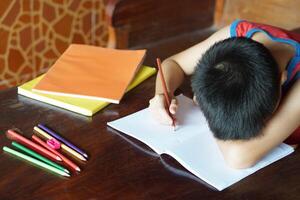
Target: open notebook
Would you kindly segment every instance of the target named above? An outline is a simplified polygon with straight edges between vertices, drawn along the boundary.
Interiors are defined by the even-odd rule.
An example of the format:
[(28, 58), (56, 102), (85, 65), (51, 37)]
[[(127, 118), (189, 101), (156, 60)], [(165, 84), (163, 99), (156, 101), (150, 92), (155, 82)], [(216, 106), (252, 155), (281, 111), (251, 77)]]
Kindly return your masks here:
[(178, 161), (179, 163), (193, 174), (217, 189), (222, 190), (231, 185), (262, 168), (286, 156), (294, 151), (292, 147), (283, 143), (277, 147), (267, 155), (253, 167), (246, 169), (233, 169), (227, 166), (215, 141), (204, 117), (204, 116), (198, 107), (194, 105), (192, 100), (182, 95), (178, 96), (179, 105), (179, 109), (176, 116), (179, 123), (179, 126), (175, 132), (173, 131), (172, 127), (158, 124), (151, 116), (151, 115), (147, 108), (125, 117), (108, 123), (109, 126), (141, 141), (146, 144), (158, 154), (168, 154)]

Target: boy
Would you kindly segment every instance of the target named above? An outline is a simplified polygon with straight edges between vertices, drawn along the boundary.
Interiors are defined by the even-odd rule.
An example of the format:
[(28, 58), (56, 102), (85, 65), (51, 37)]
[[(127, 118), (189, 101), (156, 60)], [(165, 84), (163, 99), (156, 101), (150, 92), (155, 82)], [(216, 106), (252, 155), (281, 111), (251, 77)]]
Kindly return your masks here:
[[(284, 141), (290, 144), (297, 145), (300, 141), (300, 35), (272, 26), (249, 22), (242, 20), (237, 20), (230, 25), (220, 30), (202, 42), (165, 60), (162, 64), (166, 82), (172, 101), (169, 110), (171, 114), (175, 115), (178, 106), (173, 94), (183, 81), (185, 75), (192, 75), (192, 86), (195, 102), (199, 105), (205, 116), (226, 162), (233, 168), (247, 168), (259, 161), (265, 154)], [(166, 110), (161, 82), (157, 76), (155, 96), (150, 101), (150, 109), (155, 118), (161, 123), (171, 125), (172, 121)]]

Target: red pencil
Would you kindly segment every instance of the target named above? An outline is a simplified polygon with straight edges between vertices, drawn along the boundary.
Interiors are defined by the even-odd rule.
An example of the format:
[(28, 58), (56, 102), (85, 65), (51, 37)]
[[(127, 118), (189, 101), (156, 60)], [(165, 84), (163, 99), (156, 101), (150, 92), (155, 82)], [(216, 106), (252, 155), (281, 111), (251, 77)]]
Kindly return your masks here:
[(18, 142), (30, 148), (53, 160), (60, 161), (62, 161), (62, 159), (58, 156), (51, 152), (41, 146), (36, 144), (28, 139), (19, 134), (13, 130), (9, 130), (6, 132), (6, 136), (10, 139)]
[(156, 59), (157, 63), (158, 69), (162, 83), (165, 99), (167, 104), (167, 106), (168, 109), (167, 110), (169, 115), (172, 119), (172, 125), (174, 128), (174, 132), (175, 130), (175, 120), (176, 120), (174, 116), (171, 114), (169, 110), (171, 103), (170, 97), (169, 97), (167, 88), (163, 73), (161, 65), (161, 61), (160, 58), (158, 58)]
[(64, 162), (73, 169), (79, 172), (81, 171), (79, 167), (74, 163), (63, 155), (59, 153), (59, 152), (54, 149), (53, 149), (49, 146), (41, 139), (38, 137), (34, 135), (32, 135), (32, 139), (41, 145), (46, 148), (53, 153), (61, 158), (63, 161)]

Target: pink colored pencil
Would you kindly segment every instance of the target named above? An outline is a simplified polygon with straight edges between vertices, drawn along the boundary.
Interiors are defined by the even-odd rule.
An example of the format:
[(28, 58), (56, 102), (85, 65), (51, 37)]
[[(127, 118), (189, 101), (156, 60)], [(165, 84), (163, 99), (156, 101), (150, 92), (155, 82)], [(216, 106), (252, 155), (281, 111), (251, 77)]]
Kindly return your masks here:
[(41, 145), (46, 148), (53, 153), (61, 158), (63, 162), (64, 162), (70, 167), (75, 170), (79, 172), (81, 171), (79, 167), (74, 163), (63, 155), (54, 149), (53, 149), (49, 146), (41, 139), (38, 137), (34, 135), (32, 135), (32, 139)]

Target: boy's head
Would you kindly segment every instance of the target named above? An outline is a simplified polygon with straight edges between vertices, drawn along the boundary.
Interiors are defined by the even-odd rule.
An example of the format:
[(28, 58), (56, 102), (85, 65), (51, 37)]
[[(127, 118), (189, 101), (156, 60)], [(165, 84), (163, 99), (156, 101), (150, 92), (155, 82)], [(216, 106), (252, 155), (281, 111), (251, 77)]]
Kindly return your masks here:
[(195, 72), (192, 78), (192, 88), (200, 107), (202, 110), (215, 137), (222, 140), (250, 139), (258, 135), (266, 122), (274, 111), (280, 98), (280, 72), (276, 62), (268, 49), (259, 43), (247, 38), (240, 37), (226, 39), (215, 44), (206, 51), (197, 65)]

